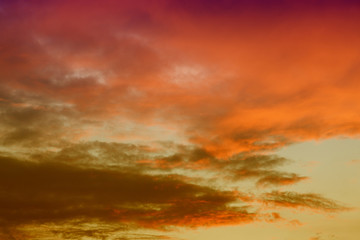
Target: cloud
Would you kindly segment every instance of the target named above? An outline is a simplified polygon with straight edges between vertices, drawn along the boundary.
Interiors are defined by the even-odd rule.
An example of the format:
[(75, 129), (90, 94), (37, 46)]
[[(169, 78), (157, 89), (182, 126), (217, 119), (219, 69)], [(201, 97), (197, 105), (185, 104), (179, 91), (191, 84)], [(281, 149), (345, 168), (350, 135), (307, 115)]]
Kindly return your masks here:
[(296, 174), (292, 173), (288, 173), (274, 172), (275, 173), (271, 173), (263, 177), (258, 180), (257, 184), (261, 186), (272, 185), (289, 185), (294, 184), (300, 181), (308, 179), (308, 177), (299, 176)]
[(40, 237), (46, 239), (52, 238), (71, 239), (79, 239), (83, 238), (92, 239), (125, 240), (131, 239), (142, 240), (152, 240), (159, 239), (178, 240), (180, 239), (167, 236), (163, 234), (147, 234), (140, 231), (129, 232), (130, 227), (119, 224), (106, 224), (99, 222), (93, 222), (90, 224), (83, 221), (71, 221), (73, 222), (41, 225), (37, 224), (28, 225), (28, 226), (15, 229), (15, 228), (5, 231), (0, 232), (1, 239), (31, 239)]
[[(81, 121), (76, 111), (69, 105), (63, 104), (48, 98), (43, 97), (22, 91), (12, 91), (8, 88), (0, 88), (0, 98), (4, 99), (0, 103), (1, 108), (0, 113), (0, 128), (3, 133), (0, 139), (1, 146), (14, 146), (30, 148), (53, 146), (61, 146), (63, 142), (68, 141), (76, 135), (76, 132), (81, 132), (80, 124), (83, 123), (85, 126), (85, 121)], [(70, 134), (66, 131), (71, 128), (75, 130)]]
[(355, 160), (351, 160), (346, 163), (349, 165), (356, 165), (360, 163), (360, 160), (358, 159), (353, 159)]
[[(173, 174), (168, 168), (160, 168), (144, 164), (141, 159), (156, 162), (163, 153), (145, 146), (131, 144), (109, 143), (95, 141), (75, 144), (68, 144), (62, 150), (33, 152), (22, 160), (4, 156), (0, 158), (0, 188), (3, 193), (0, 198), (0, 220), (5, 236), (31, 238), (30, 231), (37, 234), (53, 236), (52, 234), (75, 239), (79, 236), (86, 236), (94, 238), (111, 235), (121, 236), (124, 231), (129, 229), (133, 232), (139, 229), (169, 230), (178, 227), (187, 227), (194, 228), (208, 226), (231, 225), (249, 223), (256, 221), (276, 222), (285, 219), (275, 212), (269, 214), (257, 204), (262, 202), (269, 206), (288, 207), (304, 207), (328, 211), (340, 211), (348, 209), (333, 201), (314, 194), (300, 194), (293, 192), (273, 192), (262, 195), (240, 192), (230, 187), (226, 191), (215, 188), (205, 181), (199, 181), (185, 174)], [(283, 185), (282, 181), (296, 179), (297, 175), (278, 172), (272, 169), (287, 162), (286, 159), (274, 156), (262, 155), (254, 156), (246, 153), (235, 156), (231, 159), (217, 159), (203, 150), (188, 146), (175, 146), (171, 148), (181, 149), (178, 155), (161, 158), (183, 164), (186, 171), (186, 165), (205, 161), (205, 165), (197, 171), (224, 172), (223, 179), (230, 173), (244, 174), (236, 180), (256, 179), (258, 185)], [(265, 179), (276, 172), (276, 177)], [(179, 164), (175, 170), (182, 169)], [(240, 173), (241, 169), (248, 172)]]
[[(153, 5), (143, 1), (136, 3), (129, 1), (116, 2), (106, 1), (99, 7), (95, 1), (73, 3), (69, 1), (52, 1), (48, 3), (9, 3), (4, 5), (1, 27), (5, 37), (1, 39), (2, 50), (0, 69), (3, 86), (16, 90), (23, 90), (36, 95), (54, 99), (65, 104), (70, 104), (83, 115), (101, 119), (121, 116), (134, 123), (149, 124), (160, 123), (177, 129), (190, 141), (199, 145), (217, 156), (229, 156), (240, 151), (275, 149), (294, 142), (310, 139), (328, 138), (339, 135), (353, 136), (359, 133), (357, 117), (352, 115), (358, 110), (358, 97), (356, 89), (357, 70), (357, 32), (358, 8), (354, 8), (354, 2), (321, 4), (273, 3), (240, 1), (212, 1), (172, 2), (160, 1)], [(211, 69), (202, 81), (190, 87), (178, 86), (164, 76), (172, 69), (181, 68), (184, 64), (201, 69)], [(28, 129), (20, 129), (8, 137), (14, 141), (20, 135), (36, 135)], [(341, 100), (328, 99), (335, 91)], [(341, 9), (334, 17), (329, 9)], [(288, 10), (282, 15), (277, 12), (284, 8)], [(257, 10), (250, 12), (245, 9)]]
[(151, 161), (139, 162), (145, 166), (148, 165), (154, 168), (169, 170), (174, 168), (181, 169), (181, 168), (185, 169), (200, 170), (214, 172), (224, 172), (227, 177), (231, 176), (231, 180), (238, 181), (249, 179), (257, 179), (257, 185), (265, 187), (270, 186), (290, 185), (309, 178), (306, 177), (297, 175), (298, 174), (279, 171), (275, 169), (291, 161), (287, 159), (273, 155), (264, 155), (252, 153), (239, 153), (224, 159), (218, 158), (204, 149), (190, 146), (178, 146), (176, 153), (172, 155), (155, 159)]
[(1, 226), (18, 226), (31, 223), (43, 224), (69, 222), (74, 220), (87, 222), (98, 221), (106, 223), (120, 224), (159, 229), (172, 226), (195, 227), (207, 225), (208, 226), (249, 222), (254, 221), (255, 215), (244, 207), (230, 207), (230, 203), (238, 202), (237, 194), (227, 191), (221, 191), (207, 187), (187, 183), (169, 176), (149, 175), (132, 171), (86, 168), (51, 162), (37, 163), (1, 157), (0, 162), (2, 171), (0, 175), (2, 192), (0, 202)]
[(305, 194), (294, 192), (287, 192), (274, 191), (272, 192), (264, 194), (263, 199), (264, 203), (271, 205), (278, 206), (294, 208), (299, 208), (303, 207), (312, 209), (333, 212), (347, 210), (348, 208), (332, 200), (325, 198), (320, 195), (311, 193)]
[[(265, 187), (287, 186), (306, 180), (304, 175), (278, 170), (290, 161), (272, 154), (275, 150), (297, 142), (341, 136), (359, 136), (359, 50), (360, 35), (358, 30), (359, 12), (358, 4), (353, 1), (329, 1), (325, 4), (307, 1), (303, 3), (229, 0), (221, 1), (101, 1), (15, 1), (0, 3), (0, 123), (0, 145), (3, 156), (0, 163), (0, 215), (8, 238), (26, 239), (25, 232), (10, 233), (15, 228), (61, 224), (62, 229), (51, 229), (64, 238), (76, 238), (81, 235), (101, 239), (103, 232), (111, 232), (127, 226), (133, 230), (141, 228), (166, 229), (173, 227), (193, 227), (235, 224), (262, 220), (273, 222), (283, 218), (277, 213), (267, 215), (256, 205), (263, 201), (270, 206), (287, 207), (301, 207), (329, 211), (346, 210), (340, 204), (316, 194), (275, 191), (261, 195)], [(254, 184), (260, 195), (239, 192), (231, 187), (242, 182)], [(214, 189), (212, 182), (226, 184), (223, 190)], [(102, 227), (99, 231), (86, 225), (92, 223)], [(74, 225), (82, 221), (86, 224), (79, 229)], [(147, 236), (132, 236), (141, 239)]]
[(300, 176), (294, 173), (289, 173), (276, 170), (276, 168), (283, 165), (290, 160), (274, 155), (266, 155), (245, 154), (242, 156), (240, 155), (231, 157), (229, 163), (223, 162), (222, 164), (229, 172), (234, 177), (232, 178), (236, 180), (253, 179), (257, 179), (256, 185), (264, 187), (271, 186), (291, 185), (303, 180), (307, 179), (307, 177)]
[(111, 142), (90, 141), (88, 142), (75, 143), (71, 144), (69, 143), (58, 151), (41, 151), (36, 153), (32, 153), (29, 157), (30, 159), (43, 162), (49, 162), (73, 164), (83, 166), (90, 166), (100, 168), (109, 168), (113, 167), (118, 168), (124, 167), (131, 168), (137, 167), (140, 171), (141, 167), (137, 162), (146, 159), (150, 159), (158, 153), (154, 152), (149, 146), (134, 144), (130, 144)]
[[(147, 147), (128, 144), (93, 142), (74, 144), (56, 152), (38, 152), (29, 156), (24, 160), (19, 160), (12, 157), (0, 157), (0, 188), (3, 193), (0, 198), (0, 209), (2, 232), (12, 237), (29, 234), (28, 228), (34, 231), (33, 223), (37, 226), (38, 234), (61, 234), (71, 239), (81, 235), (95, 238), (113, 234), (121, 235), (127, 228), (133, 231), (144, 228), (159, 230), (168, 230), (177, 227), (187, 227), (194, 228), (207, 226), (230, 225), (249, 223), (256, 221), (276, 222), (285, 219), (275, 212), (270, 214), (259, 207), (258, 202), (281, 207), (304, 207), (328, 211), (341, 211), (347, 209), (335, 202), (315, 194), (300, 194), (293, 192), (273, 192), (262, 195), (240, 192), (236, 190), (219, 190), (207, 184), (201, 186), (198, 181), (184, 175), (169, 174), (167, 169), (159, 172), (138, 163), (137, 159), (141, 159), (150, 153)], [(282, 164), (287, 160), (271, 156), (249, 156), (242, 158), (237, 157), (234, 162), (227, 165), (221, 160), (211, 158), (217, 169), (227, 170), (235, 166), (252, 169), (271, 168)], [(279, 185), (278, 180), (262, 180), (266, 175), (261, 172), (256, 175), (244, 176), (244, 179), (255, 178), (264, 185), (268, 184)], [(188, 159), (198, 161), (209, 155), (197, 149)]]

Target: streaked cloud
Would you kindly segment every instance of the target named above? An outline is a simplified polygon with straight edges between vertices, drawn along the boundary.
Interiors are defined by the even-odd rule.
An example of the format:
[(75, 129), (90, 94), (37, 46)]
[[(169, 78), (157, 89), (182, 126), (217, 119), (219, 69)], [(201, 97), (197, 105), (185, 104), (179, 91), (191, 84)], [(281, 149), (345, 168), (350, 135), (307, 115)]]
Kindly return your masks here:
[(348, 208), (340, 204), (335, 201), (322, 197), (321, 195), (309, 193), (305, 194), (294, 192), (288, 192), (290, 191), (282, 192), (278, 191), (274, 191), (269, 193), (264, 194), (264, 199), (263, 197), (264, 202), (268, 204), (272, 204), (276, 206), (282, 206), (294, 208), (303, 207), (312, 209), (317, 210), (329, 211), (331, 212), (347, 210)]

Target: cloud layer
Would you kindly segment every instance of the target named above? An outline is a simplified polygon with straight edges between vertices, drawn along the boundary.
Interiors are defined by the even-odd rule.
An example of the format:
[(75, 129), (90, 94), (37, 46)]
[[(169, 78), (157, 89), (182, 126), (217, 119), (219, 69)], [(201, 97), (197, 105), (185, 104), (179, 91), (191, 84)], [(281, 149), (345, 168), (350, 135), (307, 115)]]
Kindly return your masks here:
[(222, 1), (127, 1), (19, 1), (0, 2), (0, 226), (0, 237), (6, 239), (59, 238), (78, 239), (84, 236), (95, 239), (171, 239), (163, 234), (145, 234), (137, 231), (148, 229), (164, 231), (181, 227), (194, 228), (257, 222), (291, 221), (279, 214), (276, 209), (301, 208), (325, 212), (349, 210), (345, 206), (316, 193), (302, 193), (283, 189), (312, 179), (300, 173), (283, 170), (292, 160), (275, 155), (274, 150), (302, 141), (340, 136), (358, 137), (360, 132), (359, 66), (360, 62), (359, 4), (354, 1), (241, 1), (226, 0)]

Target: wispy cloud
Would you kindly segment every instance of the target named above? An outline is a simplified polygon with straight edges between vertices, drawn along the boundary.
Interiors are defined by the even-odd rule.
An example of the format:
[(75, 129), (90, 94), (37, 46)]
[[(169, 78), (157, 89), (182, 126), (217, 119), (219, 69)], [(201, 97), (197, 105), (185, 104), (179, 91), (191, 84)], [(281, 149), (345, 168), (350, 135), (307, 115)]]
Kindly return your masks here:
[(320, 210), (333, 212), (347, 210), (349, 209), (335, 201), (325, 198), (318, 194), (307, 193), (307, 194), (300, 193), (294, 192), (286, 192), (275, 191), (264, 194), (263, 201), (267, 204), (278, 206), (281, 206), (294, 208), (303, 207), (312, 209), (316, 210)]

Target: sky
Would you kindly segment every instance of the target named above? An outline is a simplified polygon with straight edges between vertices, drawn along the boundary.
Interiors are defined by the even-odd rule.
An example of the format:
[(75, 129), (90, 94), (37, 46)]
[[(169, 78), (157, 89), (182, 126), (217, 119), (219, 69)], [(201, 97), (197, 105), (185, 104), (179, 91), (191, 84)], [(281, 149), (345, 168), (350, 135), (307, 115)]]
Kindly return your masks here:
[(360, 232), (360, 2), (353, 0), (138, 0), (0, 0), (0, 239), (9, 240), (81, 239), (86, 240), (236, 240), (240, 239), (271, 240), (358, 240)]

